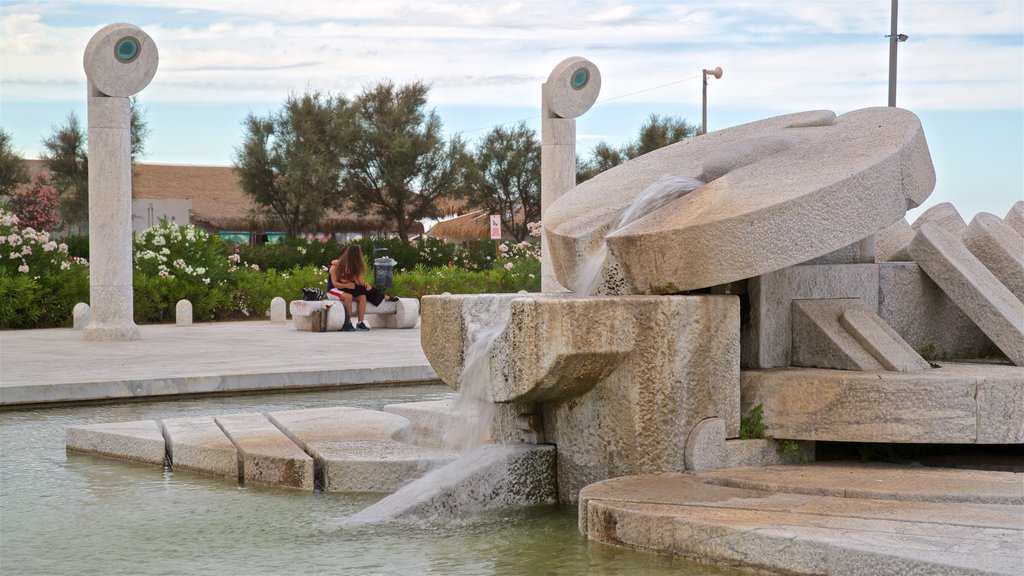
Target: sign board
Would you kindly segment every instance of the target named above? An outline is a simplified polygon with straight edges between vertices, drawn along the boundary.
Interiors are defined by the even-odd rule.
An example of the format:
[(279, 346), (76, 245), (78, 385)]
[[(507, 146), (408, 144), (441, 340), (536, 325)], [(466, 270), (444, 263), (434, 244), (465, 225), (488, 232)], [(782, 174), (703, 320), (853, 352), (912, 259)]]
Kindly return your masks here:
[(502, 236), (501, 227), (501, 222), (500, 215), (490, 215), (490, 239), (495, 240), (500, 240)]

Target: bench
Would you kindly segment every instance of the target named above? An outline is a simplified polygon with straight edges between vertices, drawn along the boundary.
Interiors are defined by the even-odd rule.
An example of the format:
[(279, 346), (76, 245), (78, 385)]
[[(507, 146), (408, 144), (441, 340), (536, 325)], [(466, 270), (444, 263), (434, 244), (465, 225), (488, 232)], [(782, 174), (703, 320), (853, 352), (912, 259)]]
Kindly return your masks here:
[[(312, 301), (298, 300), (292, 300), (289, 305), (294, 327), (301, 331), (318, 331), (314, 325), (314, 318), (319, 315), (321, 310), (326, 310), (326, 331), (339, 331), (343, 325), (345, 316), (342, 302), (331, 300)], [(414, 328), (419, 320), (419, 300), (414, 298), (401, 298), (396, 302), (383, 302), (377, 306), (366, 303), (366, 317), (375, 316), (370, 327), (379, 328)], [(355, 314), (352, 314), (353, 325), (355, 322)]]

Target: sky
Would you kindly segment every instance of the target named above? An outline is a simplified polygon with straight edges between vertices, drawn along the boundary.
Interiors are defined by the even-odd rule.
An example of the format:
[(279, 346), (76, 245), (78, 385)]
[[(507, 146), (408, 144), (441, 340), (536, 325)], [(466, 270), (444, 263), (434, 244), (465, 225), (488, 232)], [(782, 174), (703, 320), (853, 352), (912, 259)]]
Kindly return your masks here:
[[(143, 162), (230, 166), (247, 114), (265, 116), (278, 109), (288, 95), (313, 90), (351, 95), (380, 80), (429, 82), (431, 103), (449, 131), (473, 143), (494, 126), (523, 120), (539, 132), (540, 86), (557, 63), (569, 56), (584, 56), (599, 68), (603, 82), (597, 104), (577, 120), (577, 152), (585, 156), (600, 140), (617, 146), (633, 138), (650, 113), (674, 115), (701, 124), (701, 70), (721, 66), (725, 73), (708, 84), (708, 130), (713, 131), (776, 115), (824, 108), (840, 113), (887, 104), (891, 0), (700, 0), (623, 2), (599, 0), (527, 1), (343, 0), (0, 0), (0, 126), (13, 136), (14, 147), (26, 158), (38, 158), (43, 140), (73, 112), (86, 122), (85, 81), (81, 55), (90, 37), (105, 24), (128, 21), (150, 34), (161, 55), (156, 77), (138, 96), (151, 128)], [(981, 210), (1003, 216), (1015, 201), (1024, 199), (1024, 0), (900, 0), (897, 31), (910, 37), (898, 46), (897, 105), (920, 116), (938, 176), (932, 196), (908, 218), (939, 202), (952, 202), (967, 221)]]

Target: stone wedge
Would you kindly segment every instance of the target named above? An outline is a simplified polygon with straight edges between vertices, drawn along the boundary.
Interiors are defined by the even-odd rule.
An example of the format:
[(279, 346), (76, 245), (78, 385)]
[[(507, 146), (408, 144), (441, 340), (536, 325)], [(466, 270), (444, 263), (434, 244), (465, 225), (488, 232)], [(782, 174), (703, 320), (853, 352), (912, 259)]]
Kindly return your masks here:
[(928, 369), (930, 365), (875, 313), (862, 306), (844, 310), (839, 319), (843, 328), (887, 370), (903, 372), (909, 372)]
[(1011, 291), (1018, 300), (1024, 301), (1024, 239), (1012, 228), (995, 215), (981, 212), (974, 217), (963, 236), (965, 246), (972, 253)]
[(238, 450), (242, 460), (244, 481), (273, 486), (312, 490), (314, 486), (314, 472), (313, 459), (308, 455), (262, 414), (236, 414), (215, 417), (215, 420)]
[(166, 448), (164, 438), (158, 423), (152, 420), (138, 421), (68, 427), (66, 446), (67, 450), (163, 466), (166, 454)]
[(238, 479), (240, 476), (240, 464), (237, 450), (211, 416), (194, 417), (167, 419), (161, 421), (173, 470), (184, 470)]
[(924, 211), (912, 224), (911, 227), (915, 232), (921, 228), (924, 224), (929, 224), (945, 231), (958, 239), (962, 239), (963, 235), (966, 231), (967, 225), (955, 207), (949, 202), (937, 204)]
[(1012, 228), (1020, 235), (1024, 238), (1024, 200), (1014, 203), (1004, 217), (1003, 221)]
[(792, 313), (793, 365), (797, 366), (860, 371), (883, 370), (883, 365), (849, 333), (840, 323), (840, 318), (844, 312), (861, 301), (854, 299), (824, 299), (822, 300), (794, 300)]
[(914, 230), (904, 217), (893, 224), (879, 231), (875, 236), (876, 262), (910, 261), (909, 245), (914, 235)]
[(920, 227), (910, 248), (911, 254), (922, 269), (950, 298), (992, 341), (1013, 362), (1019, 366), (1024, 366), (1024, 304), (1019, 300), (961, 243), (951, 234), (929, 224)]

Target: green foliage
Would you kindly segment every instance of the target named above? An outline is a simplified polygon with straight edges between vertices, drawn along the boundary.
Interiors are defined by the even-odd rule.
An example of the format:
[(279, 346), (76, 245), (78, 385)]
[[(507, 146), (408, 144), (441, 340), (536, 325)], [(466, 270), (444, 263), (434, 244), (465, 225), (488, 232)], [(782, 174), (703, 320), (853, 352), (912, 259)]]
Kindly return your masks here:
[(765, 434), (767, 427), (763, 422), (763, 405), (759, 404), (750, 410), (747, 415), (741, 417), (739, 436), (740, 439), (762, 439), (766, 437)]
[(802, 449), (798, 441), (792, 440), (777, 440), (776, 451), (786, 462), (804, 464), (808, 462), (808, 456)]
[(0, 196), (11, 194), (17, 187), (28, 182), (29, 178), (23, 159), (12, 147), (12, 136), (4, 130), (0, 128)]
[(469, 161), (464, 144), (458, 135), (445, 141), (440, 118), (435, 111), (426, 109), (429, 86), (419, 81), (397, 87), (392, 81), (383, 81), (364, 90), (352, 103), (353, 116), (347, 136), (345, 187), (357, 209), (363, 212), (373, 212), (394, 223), (399, 238), (404, 242), (409, 241), (409, 230), (414, 221), (437, 215), (435, 201), (439, 198), (457, 193), (464, 187)]
[(527, 127), (526, 122), (521, 122), (514, 127), (507, 129), (502, 126), (494, 127), (480, 142), (474, 154), (474, 169), (467, 190), (467, 197), (471, 205), (484, 209), (489, 213), (500, 215), (503, 230), (519, 241), (525, 240), (531, 233), (526, 224), (540, 219), (540, 144), (535, 131)]
[(690, 124), (680, 117), (651, 114), (640, 129), (636, 140), (627, 143), (617, 150), (602, 142), (596, 145), (589, 160), (577, 162), (577, 182), (582, 182), (626, 161), (663, 147), (698, 135), (698, 127)]
[(242, 145), (235, 151), (234, 161), (243, 191), (251, 197), (263, 213), (282, 225), (288, 236), (293, 238), (310, 229), (332, 208), (340, 208), (345, 200), (340, 184), (343, 171), (342, 143), (346, 140), (344, 130), (349, 123), (348, 103), (341, 97), (333, 97), (313, 91), (300, 96), (290, 95), (279, 111), (262, 118), (251, 114), (244, 120), (245, 135)]
[(89, 259), (89, 239), (88, 235), (70, 235), (63, 238), (63, 239), (67, 247), (69, 257), (75, 257), (87, 260)]

